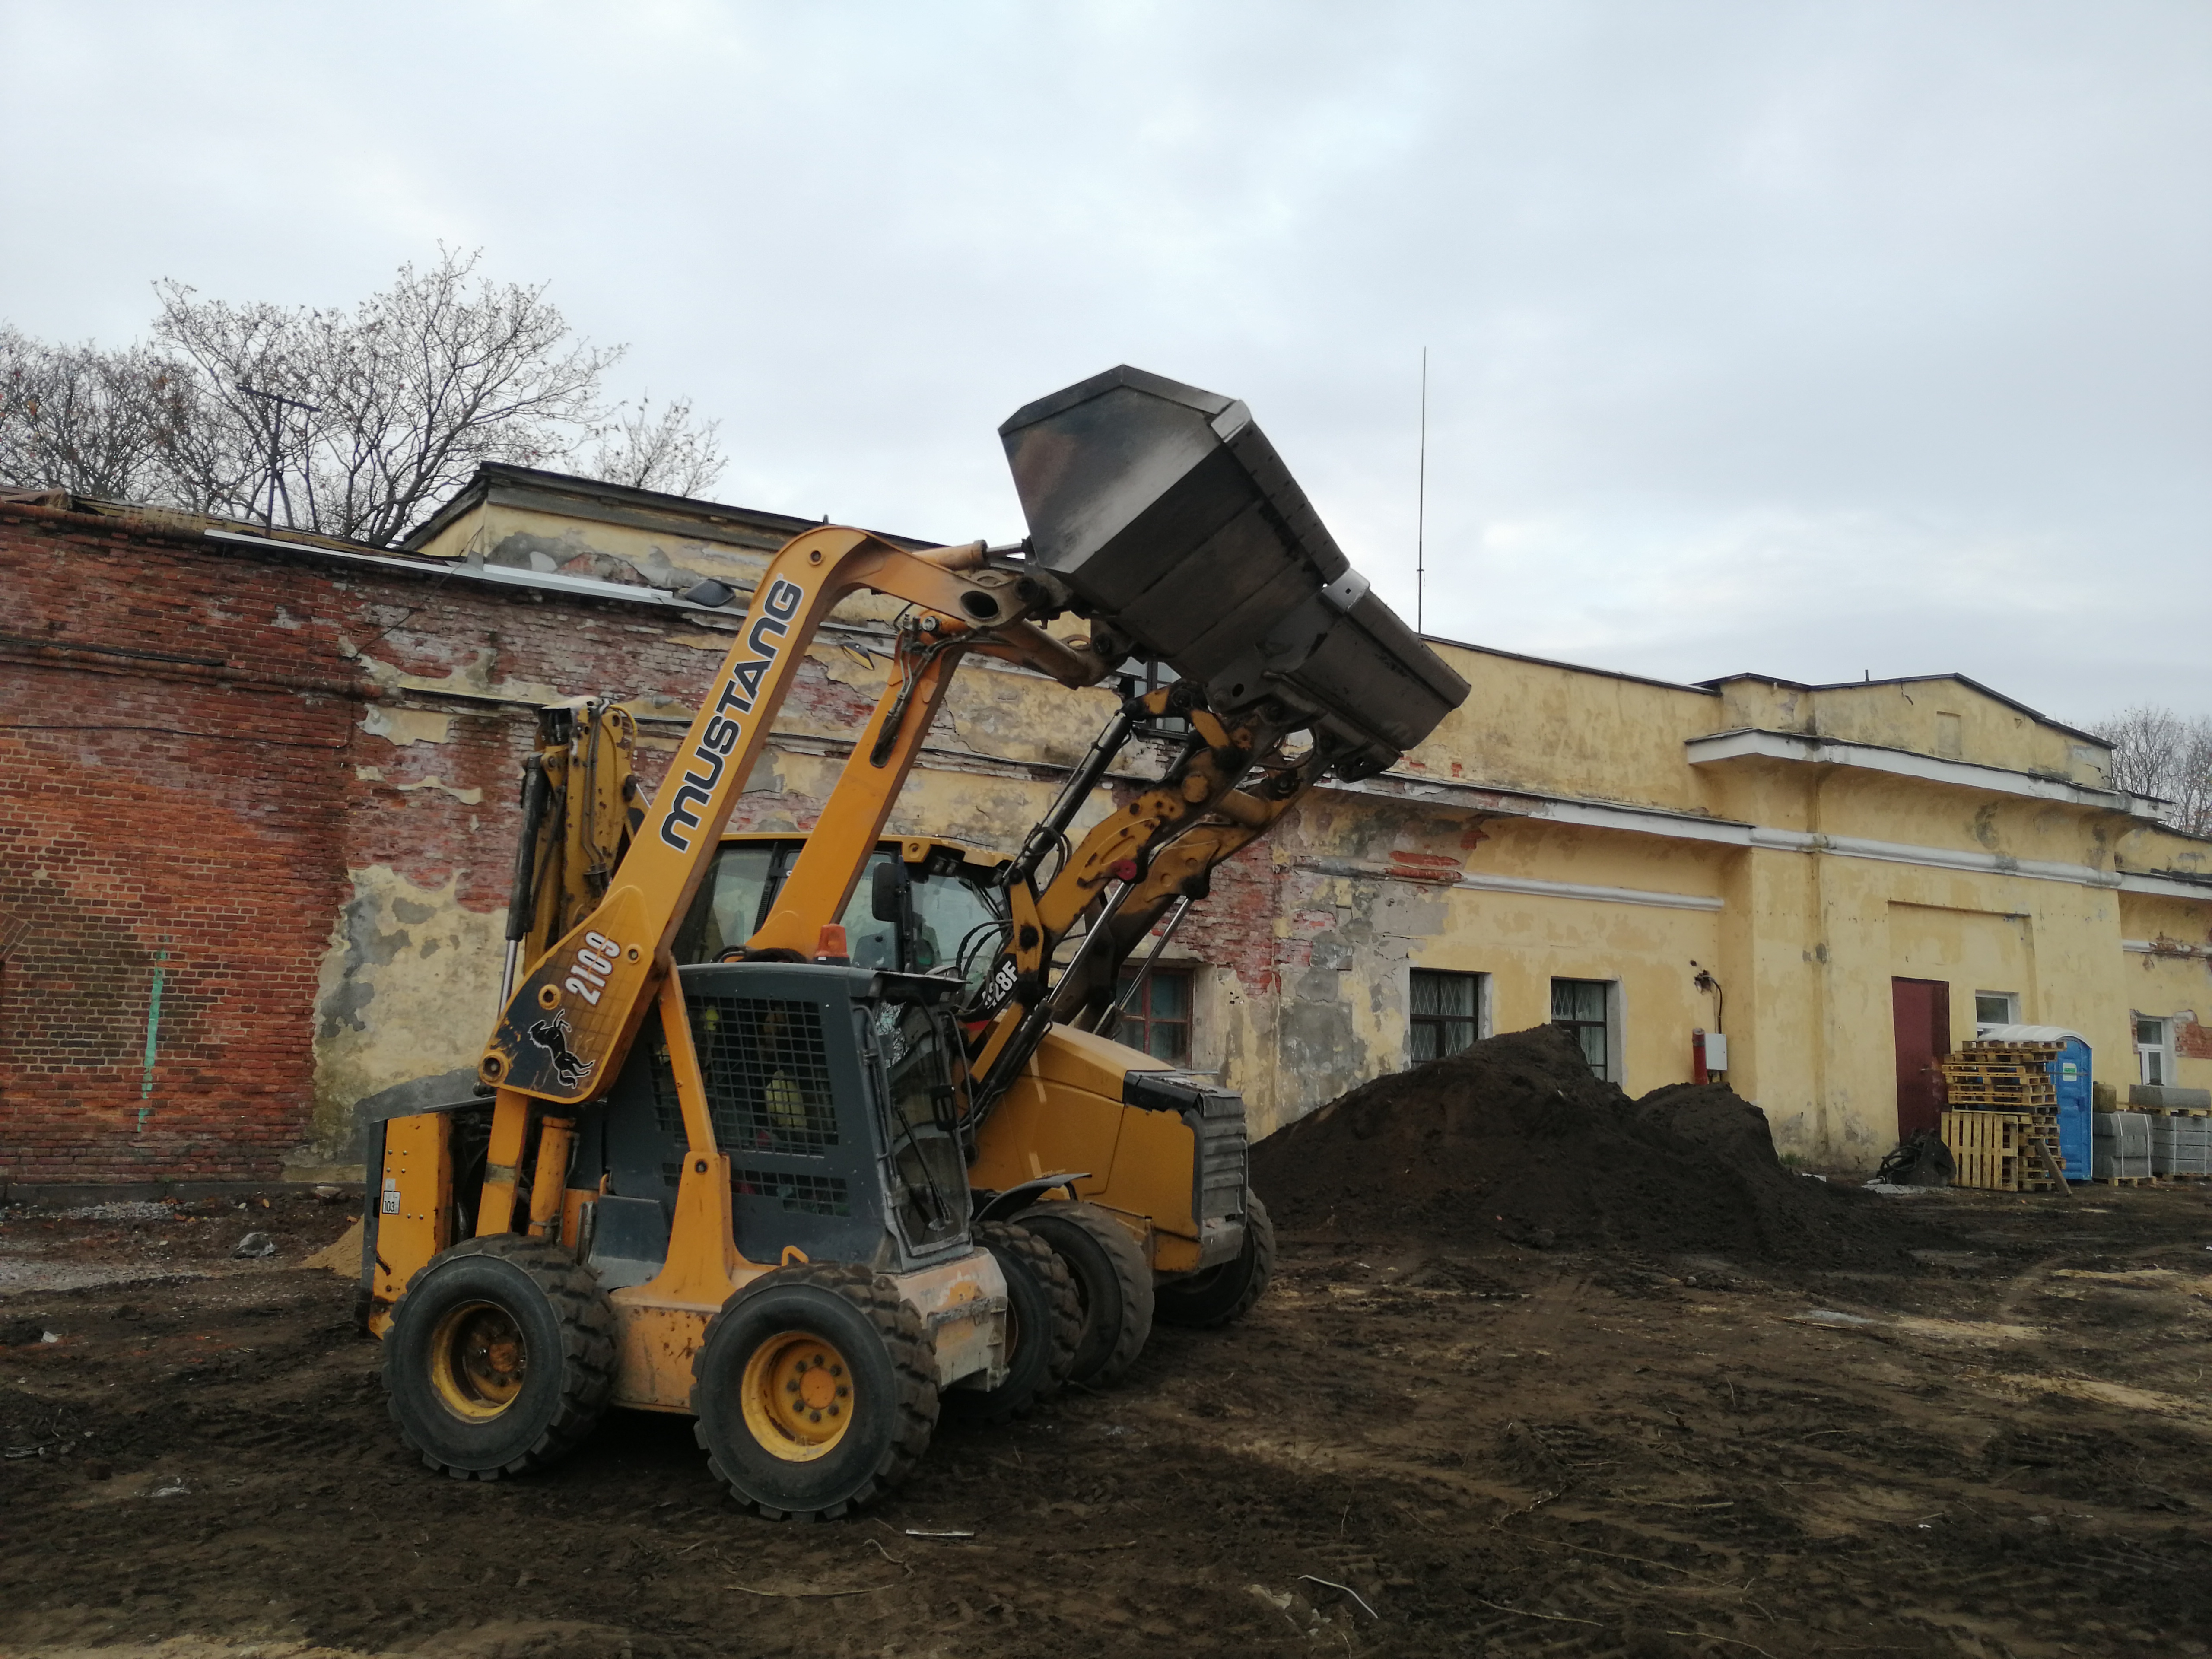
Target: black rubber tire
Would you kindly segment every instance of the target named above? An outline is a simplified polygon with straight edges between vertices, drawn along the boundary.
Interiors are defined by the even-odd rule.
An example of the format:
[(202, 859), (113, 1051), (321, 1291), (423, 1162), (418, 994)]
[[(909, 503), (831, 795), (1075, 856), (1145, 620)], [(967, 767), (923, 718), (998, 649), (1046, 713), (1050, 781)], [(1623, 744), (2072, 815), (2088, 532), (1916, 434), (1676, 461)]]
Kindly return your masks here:
[[(557, 1243), (509, 1234), (466, 1240), (434, 1256), (411, 1277), (398, 1304), (385, 1342), (383, 1376), (390, 1412), (406, 1444), (429, 1467), (457, 1478), (488, 1480), (529, 1472), (557, 1460), (584, 1438), (605, 1411), (612, 1389), (617, 1358), (617, 1328), (612, 1309), (594, 1276)], [(520, 1389), (495, 1414), (471, 1419), (448, 1404), (437, 1381), (441, 1342), (457, 1340), (448, 1326), (474, 1304), (503, 1312), (522, 1337), (523, 1359)]]
[(1246, 1225), (1243, 1246), (1237, 1259), (1182, 1278), (1160, 1279), (1156, 1285), (1155, 1318), (1160, 1322), (1185, 1328), (1215, 1328), (1239, 1319), (1258, 1302), (1273, 1277), (1276, 1247), (1272, 1224), (1263, 1203), (1248, 1189), (1246, 1196)]
[[(739, 1504), (772, 1520), (836, 1519), (894, 1488), (909, 1475), (927, 1449), (939, 1413), (934, 1352), (919, 1314), (899, 1296), (895, 1280), (854, 1264), (807, 1263), (772, 1270), (737, 1292), (710, 1321), (694, 1362), (695, 1439), (708, 1453), (710, 1471)], [(742, 1386), (749, 1361), (766, 1346), (794, 1332), (810, 1332), (833, 1343), (852, 1367), (852, 1416), (845, 1434), (827, 1451), (807, 1461), (793, 1461), (769, 1449), (747, 1424)]]
[(1152, 1271), (1135, 1237), (1105, 1210), (1081, 1200), (1041, 1203), (1017, 1214), (1012, 1220), (1050, 1245), (1073, 1278), (1082, 1311), (1083, 1328), (1068, 1378), (1074, 1383), (1103, 1387), (1116, 1383), (1127, 1374), (1148, 1339), (1153, 1321), (1155, 1297)]
[(1006, 1379), (998, 1387), (988, 1390), (956, 1385), (944, 1394), (946, 1410), (965, 1420), (1000, 1425), (1028, 1413), (1037, 1404), (1055, 1395), (1066, 1380), (1082, 1333), (1082, 1312), (1074, 1282), (1054, 1249), (1042, 1238), (1012, 1223), (991, 1221), (974, 1227), (973, 1242), (992, 1252), (1006, 1282), (1011, 1348)]

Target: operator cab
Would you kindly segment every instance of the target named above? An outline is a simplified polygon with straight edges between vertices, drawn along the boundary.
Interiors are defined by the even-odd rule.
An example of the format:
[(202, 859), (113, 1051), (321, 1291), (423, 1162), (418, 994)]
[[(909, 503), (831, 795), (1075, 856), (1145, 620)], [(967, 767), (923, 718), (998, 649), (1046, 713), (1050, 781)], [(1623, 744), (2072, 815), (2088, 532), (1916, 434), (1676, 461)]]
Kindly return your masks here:
[[(955, 978), (971, 992), (988, 970), (1006, 927), (997, 878), (1006, 858), (936, 838), (913, 837), (880, 842), (870, 855), (842, 915), (853, 967)], [(714, 963), (747, 941), (769, 917), (783, 884), (806, 845), (805, 837), (763, 834), (725, 836), (672, 945), (678, 963)]]
[[(959, 1053), (948, 1006), (956, 988), (947, 978), (818, 963), (747, 962), (685, 965), (679, 975), (717, 1147), (732, 1159), (733, 1242), (748, 1258), (772, 1261), (785, 1246), (798, 1245), (810, 1259), (866, 1262), (879, 1271), (904, 1272), (967, 1250), (970, 1203), (954, 1086)], [(657, 1015), (649, 1018), (611, 1092), (578, 1113), (579, 1168), (604, 1173), (587, 1258), (608, 1286), (645, 1282), (665, 1260), (687, 1145), (668, 1047)]]

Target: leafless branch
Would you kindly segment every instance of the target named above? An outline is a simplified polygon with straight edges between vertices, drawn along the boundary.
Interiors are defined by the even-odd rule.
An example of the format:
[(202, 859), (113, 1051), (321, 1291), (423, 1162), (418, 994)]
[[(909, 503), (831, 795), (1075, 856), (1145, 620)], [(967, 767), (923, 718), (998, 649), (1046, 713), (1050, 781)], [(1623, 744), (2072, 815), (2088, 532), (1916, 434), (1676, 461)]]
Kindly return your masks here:
[(0, 483), (59, 489), (101, 499), (139, 501), (161, 493), (165, 448), (189, 401), (181, 369), (143, 346), (109, 351), (91, 344), (52, 347), (0, 323)]
[(0, 481), (302, 527), (384, 545), (400, 538), (486, 461), (571, 468), (639, 487), (690, 494), (709, 487), (723, 468), (713, 422), (699, 422), (686, 400), (605, 406), (600, 384), (623, 352), (578, 339), (542, 285), (500, 284), (477, 276), (479, 255), (442, 249), (434, 264), (401, 266), (391, 285), (349, 310), (210, 301), (181, 282), (159, 282), (152, 343), (118, 350), (46, 345), (0, 323)]
[(612, 420), (595, 430), (596, 447), (578, 467), (584, 475), (631, 487), (684, 495), (699, 495), (714, 485), (726, 465), (716, 441), (720, 422), (695, 422), (690, 402), (678, 398), (664, 405), (656, 416), (649, 394), (631, 411), (626, 404), (617, 409)]
[(2165, 708), (2137, 704), (2087, 728), (2112, 745), (2112, 781), (2115, 787), (2162, 799), (2161, 817), (2174, 827), (2194, 834), (2212, 835), (2212, 716), (2187, 717)]

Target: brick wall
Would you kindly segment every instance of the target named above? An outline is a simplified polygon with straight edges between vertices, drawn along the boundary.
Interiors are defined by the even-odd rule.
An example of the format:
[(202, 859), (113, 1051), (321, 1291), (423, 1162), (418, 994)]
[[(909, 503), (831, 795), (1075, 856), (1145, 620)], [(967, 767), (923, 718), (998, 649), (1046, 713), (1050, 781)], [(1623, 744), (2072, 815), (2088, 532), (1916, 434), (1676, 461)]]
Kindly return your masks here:
[[(644, 608), (584, 599), (548, 605), (533, 594), (341, 565), (110, 520), (12, 505), (0, 516), (0, 909), (29, 925), (0, 967), (0, 1180), (30, 1183), (273, 1177), (300, 1140), (313, 1103), (318, 976), (358, 867), (382, 864), (483, 914), (503, 908), (514, 845), (515, 782), (540, 698), (611, 690), (696, 700), (713, 655), (673, 645)], [(442, 709), (451, 735), (434, 744), (380, 737), (372, 709)], [(145, 1059), (155, 975), (162, 984), (150, 1072)], [(640, 754), (641, 781), (657, 782), (660, 756)], [(410, 689), (417, 681), (451, 684), (451, 696)]]

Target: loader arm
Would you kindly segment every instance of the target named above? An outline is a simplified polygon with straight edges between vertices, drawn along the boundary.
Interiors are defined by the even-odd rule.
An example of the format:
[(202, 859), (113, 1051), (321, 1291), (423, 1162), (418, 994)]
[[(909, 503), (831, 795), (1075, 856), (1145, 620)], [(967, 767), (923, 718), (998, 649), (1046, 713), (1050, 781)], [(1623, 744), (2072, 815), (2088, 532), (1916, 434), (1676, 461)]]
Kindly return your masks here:
[(1040, 672), (1073, 689), (1091, 685), (1107, 677), (1111, 668), (1082, 646), (1062, 642), (1026, 622), (979, 628), (951, 615), (927, 612), (907, 619), (898, 630), (886, 684), (769, 914), (746, 944), (750, 954), (773, 949), (810, 952), (825, 926), (839, 918), (916, 762), (958, 665), (969, 653), (992, 656)]
[[(1176, 899), (1203, 897), (1212, 868), (1269, 830), (1329, 767), (1333, 752), (1318, 741), (1294, 760), (1281, 757), (1279, 747), (1298, 725), (1297, 715), (1263, 702), (1224, 721), (1205, 708), (1200, 695), (1180, 683), (1133, 700), (1132, 713), (1186, 715), (1193, 732), (1182, 754), (1158, 782), (1141, 791), (1095, 826), (1071, 852), (1041, 892), (1032, 884), (1042, 842), (1036, 836), (1006, 873), (1011, 927), (1006, 940), (970, 1012), (991, 1018), (972, 1062), (978, 1079), (970, 1110), (981, 1117), (1011, 1085), (1054, 1022), (1096, 1026), (1110, 1006), (1121, 966)], [(1073, 777), (1047, 824), (1072, 818), (1068, 800), (1094, 788), (1131, 728), (1125, 715)], [(1049, 970), (1056, 951), (1085, 918), (1089, 923), (1073, 957), (1054, 977)]]
[[(510, 992), (478, 1065), (479, 1079), (501, 1091), (491, 1161), (495, 1171), (511, 1168), (499, 1154), (520, 1146), (526, 1097), (568, 1105), (590, 1099), (611, 1082), (650, 1006), (669, 949), (746, 777), (763, 750), (815, 632), (841, 599), (864, 588), (909, 602), (948, 624), (1020, 631), (1020, 647), (1076, 672), (1080, 659), (1023, 622), (1025, 614), (1049, 604), (1048, 590), (981, 567), (981, 544), (911, 554), (859, 530), (825, 526), (788, 543), (763, 573), (734, 642), (678, 748), (678, 756), (597, 902), (546, 949)], [(914, 698), (907, 719), (919, 722), (927, 698)]]
[(503, 1006), (520, 966), (534, 962), (600, 902), (642, 820), (641, 793), (632, 770), (636, 728), (631, 714), (609, 697), (569, 699), (539, 710), (538, 750), (526, 764), (521, 799), (523, 818), (507, 915), (507, 957), (501, 990)]

